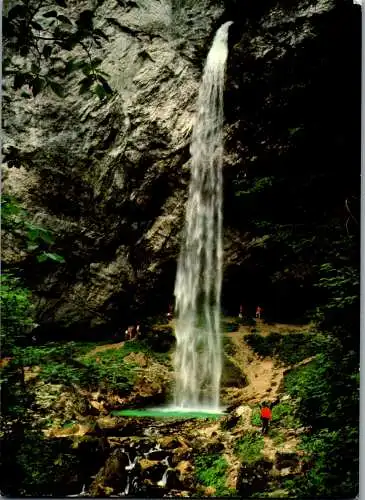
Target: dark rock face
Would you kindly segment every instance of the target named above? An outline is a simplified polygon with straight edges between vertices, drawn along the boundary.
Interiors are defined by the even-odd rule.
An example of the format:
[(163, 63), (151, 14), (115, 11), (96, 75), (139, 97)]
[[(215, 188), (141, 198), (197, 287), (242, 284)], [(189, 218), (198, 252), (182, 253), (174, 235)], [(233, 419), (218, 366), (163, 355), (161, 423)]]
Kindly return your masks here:
[(242, 465), (238, 475), (236, 488), (239, 495), (244, 498), (248, 498), (250, 496), (255, 492), (264, 491), (266, 486), (269, 481), (269, 473), (273, 467), (272, 462), (265, 460), (260, 460), (251, 465), (246, 464)]
[[(234, 182), (246, 175), (249, 180), (256, 175), (286, 175), (288, 186), (286, 200), (266, 199), (266, 203), (282, 204), (283, 217), (290, 213), (290, 223), (299, 221), (301, 214), (290, 211), (292, 191), (290, 186), (298, 172), (323, 172), (357, 161), (358, 125), (353, 114), (360, 97), (353, 62), (359, 55), (360, 9), (345, 1), (319, 0), (315, 3), (299, 0), (287, 7), (287, 2), (246, 2), (243, 14), (241, 2), (232, 0), (222, 3), (204, 0), (169, 10), (156, 17), (156, 8), (161, 2), (149, 2), (124, 8), (109, 0), (101, 8), (99, 22), (111, 15), (135, 34), (112, 27), (105, 28), (110, 39), (97, 54), (103, 61), (101, 68), (109, 74), (115, 94), (107, 104), (101, 105), (96, 97), (77, 96), (77, 86), (71, 76), (66, 86), (70, 96), (63, 100), (44, 93), (35, 99), (25, 100), (13, 91), (10, 107), (5, 110), (5, 149), (16, 147), (19, 169), (4, 167), (4, 189), (20, 197), (31, 213), (35, 222), (53, 230), (56, 237), (56, 251), (65, 257), (67, 264), (32, 266), (10, 240), (4, 252), (5, 264), (24, 264), (26, 277), (36, 286), (38, 322), (44, 331), (52, 324), (53, 333), (68, 331), (79, 336), (91, 329), (98, 333), (119, 328), (121, 315), (126, 324), (139, 316), (164, 309), (171, 297), (189, 176), (189, 145), (202, 66), (216, 28), (224, 21), (233, 19), (226, 91), (225, 218), (226, 233), (224, 294), (226, 302), (234, 301), (250, 274), (255, 273), (255, 283), (248, 293), (252, 300), (264, 287), (264, 272), (256, 266), (261, 239), (253, 240), (248, 227), (244, 224), (246, 215), (234, 204)], [(332, 189), (334, 200), (340, 190), (337, 176), (331, 186), (318, 186), (318, 192)], [(340, 180), (348, 184), (351, 189), (352, 176)], [(298, 270), (306, 277), (309, 270)]]
[(223, 419), (221, 423), (221, 428), (224, 430), (230, 430), (234, 428), (237, 424), (239, 422), (240, 418), (241, 417), (233, 415), (229, 415)]
[(299, 459), (297, 455), (294, 453), (277, 452), (275, 458), (275, 468), (279, 470), (281, 470), (285, 468), (289, 468), (294, 470), (298, 467), (299, 463)]
[(112, 453), (101, 470), (98, 473), (93, 483), (90, 488), (90, 493), (94, 496), (102, 496), (105, 491), (105, 487), (109, 487), (116, 491), (124, 491), (127, 484), (128, 474), (125, 468), (129, 463), (128, 457), (124, 451), (120, 449), (116, 449)]
[(247, 378), (239, 366), (234, 363), (228, 356), (225, 356), (224, 361), (224, 367), (221, 381), (222, 387), (245, 387), (248, 383)]
[[(36, 284), (40, 300), (38, 323), (45, 325), (52, 323), (55, 329), (96, 329), (108, 323), (113, 329), (119, 325), (121, 310), (126, 323), (134, 319), (142, 302), (144, 314), (165, 305), (166, 289), (171, 293), (177, 251), (188, 176), (189, 141), (200, 77), (201, 53), (205, 55), (210, 40), (212, 23), (223, 11), (215, 2), (204, 1), (185, 10), (168, 2), (144, 2), (123, 7), (112, 1), (105, 1), (98, 21), (111, 39), (96, 55), (103, 60), (102, 69), (108, 73), (116, 95), (105, 105), (101, 105), (97, 97), (77, 97), (77, 87), (71, 78), (67, 83), (68, 97), (63, 101), (45, 93), (34, 99), (24, 100), (15, 92), (6, 113), (5, 150), (16, 147), (19, 169), (5, 169), (6, 189), (20, 197), (30, 209), (35, 221), (55, 231), (58, 251), (68, 262), (60, 268), (47, 264), (36, 273), (27, 265), (27, 278)], [(126, 30), (102, 25), (111, 14)], [(10, 265), (19, 251), (7, 252), (7, 260)], [(150, 289), (154, 289), (154, 303), (145, 300)], [(71, 10), (78, 6), (71, 3)]]
[[(315, 300), (315, 289), (309, 298), (313, 274), (312, 256), (314, 252), (320, 253), (325, 244), (314, 240), (311, 247), (312, 255), (301, 255), (291, 260), (290, 269), (285, 271), (278, 266), (277, 255), (284, 247), (276, 246), (266, 237), (276, 224), (277, 231), (291, 230), (292, 241), (299, 235), (312, 236), (314, 224), (324, 224), (343, 211), (344, 199), (351, 194), (358, 197), (360, 100), (360, 8), (351, 2), (319, 1), (314, 2), (298, 1), (290, 2), (272, 0), (268, 2), (245, 2), (245, 10), (240, 23), (232, 26), (225, 98), (226, 127), (225, 223), (232, 231), (232, 242), (226, 253), (225, 283), (223, 290), (226, 304), (238, 304), (237, 295), (249, 308), (264, 302), (266, 318), (273, 310), (277, 314), (287, 314), (289, 309), (298, 315)], [(256, 185), (257, 190), (262, 192), (262, 208), (257, 194), (254, 205), (247, 196), (244, 202), (235, 196), (237, 182), (241, 191), (250, 191), (260, 177), (268, 182)], [(239, 2), (231, 1), (228, 7), (229, 15), (236, 14)], [(269, 231), (255, 224), (263, 219), (269, 223)], [(348, 170), (344, 179), (343, 172), (344, 164)], [(250, 283), (250, 287), (242, 287), (242, 283)]]

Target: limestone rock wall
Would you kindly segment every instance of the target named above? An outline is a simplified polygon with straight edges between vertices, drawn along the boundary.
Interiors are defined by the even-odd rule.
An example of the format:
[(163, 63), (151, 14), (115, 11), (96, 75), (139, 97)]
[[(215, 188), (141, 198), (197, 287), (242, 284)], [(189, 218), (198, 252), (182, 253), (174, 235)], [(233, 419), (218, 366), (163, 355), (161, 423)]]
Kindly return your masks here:
[[(247, 215), (236, 213), (231, 201), (232, 183), (244, 173), (275, 171), (277, 162), (287, 161), (296, 145), (291, 143), (287, 131), (298, 126), (293, 120), (299, 101), (309, 95), (306, 87), (318, 73), (334, 66), (335, 60), (327, 61), (333, 43), (336, 50), (342, 45), (359, 11), (348, 1), (320, 0), (313, 2), (298, 0), (289, 6), (283, 1), (260, 4), (248, 0), (243, 11), (241, 2), (205, 0), (195, 1), (141, 0), (121, 2), (107, 0), (100, 10), (97, 22), (110, 38), (95, 55), (102, 59), (101, 69), (107, 73), (115, 95), (104, 105), (94, 96), (79, 94), (75, 75), (66, 82), (67, 96), (64, 100), (46, 92), (27, 100), (14, 90), (4, 110), (4, 149), (17, 148), (18, 168), (3, 165), (4, 189), (21, 199), (36, 221), (55, 232), (57, 251), (65, 257), (66, 264), (31, 265), (10, 237), (4, 236), (3, 259), (6, 265), (24, 265), (26, 278), (35, 284), (39, 325), (86, 330), (92, 327), (116, 329), (141, 314), (163, 310), (171, 300), (189, 176), (189, 143), (202, 67), (216, 29), (228, 19), (232, 19), (226, 97), (225, 213), (226, 265), (230, 276), (235, 275), (235, 266), (249, 259), (256, 242), (240, 222)], [(75, 13), (89, 4), (85, 1), (71, 4)], [(114, 17), (120, 25), (107, 25), (105, 17)], [(321, 110), (319, 115), (321, 127), (327, 126)], [(76, 50), (69, 57), (81, 57)]]

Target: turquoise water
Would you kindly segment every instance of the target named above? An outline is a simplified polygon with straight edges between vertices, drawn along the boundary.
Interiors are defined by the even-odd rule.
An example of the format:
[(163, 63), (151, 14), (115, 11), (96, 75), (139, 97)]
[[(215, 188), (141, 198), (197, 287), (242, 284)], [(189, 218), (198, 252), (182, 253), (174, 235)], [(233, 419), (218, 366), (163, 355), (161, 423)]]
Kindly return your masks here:
[(183, 410), (179, 409), (159, 408), (152, 408), (148, 409), (135, 409), (115, 410), (110, 413), (114, 416), (119, 416), (141, 418), (145, 417), (154, 418), (159, 418), (186, 419), (197, 419), (199, 418), (204, 419), (208, 418), (214, 420), (221, 418), (224, 414), (223, 412), (219, 412), (206, 410), (198, 410), (190, 409)]

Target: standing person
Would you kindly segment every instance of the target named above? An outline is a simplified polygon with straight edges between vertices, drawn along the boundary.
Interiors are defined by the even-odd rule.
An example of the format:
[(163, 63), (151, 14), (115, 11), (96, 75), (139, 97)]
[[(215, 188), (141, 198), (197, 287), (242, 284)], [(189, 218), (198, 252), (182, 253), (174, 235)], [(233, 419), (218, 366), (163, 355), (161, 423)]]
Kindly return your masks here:
[(244, 311), (242, 303), (239, 308), (239, 314), (238, 316), (242, 321), (243, 317), (243, 313)]
[(269, 427), (269, 423), (272, 418), (272, 416), (271, 405), (270, 405), (265, 402), (263, 402), (261, 406), (261, 415), (260, 413), (262, 425), (262, 431), (261, 429), (262, 434), (267, 434)]
[(261, 319), (261, 315), (263, 310), (260, 306), (257, 306), (256, 311), (256, 318)]
[(139, 338), (140, 336), (141, 331), (140, 328), (140, 323), (138, 320), (136, 323), (136, 329), (135, 327), (136, 334), (136, 338)]
[(127, 342), (129, 340), (133, 340), (134, 337), (135, 339), (136, 333), (136, 328), (133, 324), (133, 326), (129, 326), (125, 332)]
[(173, 307), (170, 303), (168, 310), (167, 317), (168, 321), (170, 321), (173, 317)]

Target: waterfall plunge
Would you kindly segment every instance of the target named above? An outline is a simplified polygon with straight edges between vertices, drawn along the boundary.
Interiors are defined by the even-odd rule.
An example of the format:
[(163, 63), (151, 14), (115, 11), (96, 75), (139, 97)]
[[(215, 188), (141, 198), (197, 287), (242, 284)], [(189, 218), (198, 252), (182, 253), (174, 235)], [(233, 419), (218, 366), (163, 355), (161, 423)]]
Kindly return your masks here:
[(221, 26), (217, 31), (206, 61), (197, 104), (198, 111), (192, 137), (191, 150), (191, 177), (186, 212), (185, 225), (175, 284), (176, 334), (175, 372), (176, 377), (174, 406), (183, 409), (193, 408), (219, 411), (219, 398), (222, 364), (220, 318), (220, 302), (222, 278), (222, 172), (223, 142), (223, 93), (226, 63), (228, 52), (228, 29), (232, 22), (230, 21)]

